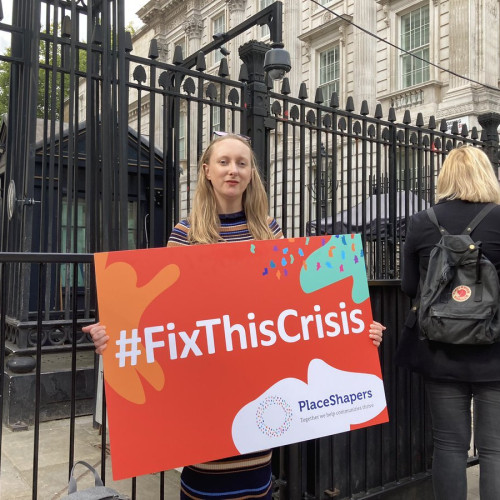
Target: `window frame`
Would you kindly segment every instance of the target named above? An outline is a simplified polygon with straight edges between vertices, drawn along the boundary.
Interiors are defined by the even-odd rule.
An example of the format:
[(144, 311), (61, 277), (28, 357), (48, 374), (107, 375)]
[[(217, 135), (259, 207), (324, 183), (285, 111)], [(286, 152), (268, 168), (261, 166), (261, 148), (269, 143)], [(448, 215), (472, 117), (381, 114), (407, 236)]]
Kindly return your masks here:
[[(270, 37), (270, 33), (269, 28), (266, 23), (265, 25), (260, 26), (260, 39), (269, 39)], [(257, 10), (260, 11), (272, 4), (275, 0), (258, 0), (258, 3)]]
[(175, 53), (175, 47), (180, 45), (182, 49), (182, 53), (184, 60), (187, 56), (187, 41), (185, 36), (181, 36), (181, 37), (174, 41), (173, 44), (173, 49), (172, 53)]
[(187, 157), (187, 146), (186, 148), (187, 142), (186, 132), (187, 126), (187, 113), (181, 112), (179, 116), (179, 126), (177, 132), (177, 136), (179, 147), (179, 161), (186, 161)]
[[(340, 95), (342, 75), (342, 62), (341, 43), (338, 41), (316, 50), (316, 59), (317, 63), (316, 66), (317, 70), (316, 77), (317, 88), (321, 88), (323, 91), (323, 97), (325, 102), (329, 102), (333, 91), (329, 91), (326, 95), (324, 90), (325, 88), (329, 89), (331, 85), (334, 85), (338, 95)], [(334, 51), (337, 53), (337, 58), (334, 64), (338, 69), (338, 76), (332, 80), (328, 80), (328, 82), (321, 83), (321, 75), (322, 71), (321, 60), (322, 54)]]
[[(431, 35), (432, 19), (432, 10), (428, 2), (416, 3), (397, 13), (397, 31), (396, 36), (398, 41), (397, 45), (411, 53), (415, 53), (430, 62), (432, 58), (432, 39)], [(401, 52), (397, 57), (397, 90), (403, 90), (424, 85), (431, 81), (432, 77), (431, 65), (413, 57), (405, 52)], [(403, 20), (406, 16), (410, 16), (423, 8), (427, 8), (427, 43), (419, 46), (407, 48), (403, 47)], [(411, 62), (411, 69), (409, 73), (403, 73), (403, 67), (404, 61), (409, 58)], [(420, 72), (422, 76), (420, 81), (416, 81), (415, 76), (416, 72)], [(411, 81), (409, 84), (405, 83), (405, 75), (411, 75)], [(422, 65), (419, 70), (413, 65), (418, 62)], [(420, 23), (418, 31), (422, 31), (422, 26)], [(427, 56), (421, 54), (426, 50)]]
[[(222, 109), (218, 103), (216, 103), (216, 104), (212, 106), (211, 113), (212, 132), (221, 130), (221, 121), (222, 123), (221, 117)], [(217, 119), (218, 121), (215, 120)]]
[[(227, 19), (226, 12), (223, 10), (215, 14), (211, 19), (211, 24), (212, 36), (217, 33), (221, 32), (225, 32), (227, 28), (226, 23), (227, 25)], [(222, 54), (219, 49), (213, 52), (213, 64), (216, 65), (220, 63), (224, 56)], [(216, 21), (221, 20), (219, 19), (223, 19), (223, 27), (222, 31), (219, 30), (215, 25)]]
[[(337, 91), (340, 101), (346, 91), (347, 82), (345, 80), (347, 73), (346, 34), (346, 30), (354, 18), (348, 14), (342, 14), (341, 18), (332, 19), (327, 22), (314, 27), (297, 36), (305, 45), (305, 52), (302, 53), (302, 64), (308, 66), (309, 80), (311, 88), (316, 88), (320, 87), (320, 72), (319, 68), (320, 58), (319, 54), (332, 48), (338, 45), (339, 81)], [(331, 95), (327, 96), (323, 94), (325, 102), (329, 102)]]

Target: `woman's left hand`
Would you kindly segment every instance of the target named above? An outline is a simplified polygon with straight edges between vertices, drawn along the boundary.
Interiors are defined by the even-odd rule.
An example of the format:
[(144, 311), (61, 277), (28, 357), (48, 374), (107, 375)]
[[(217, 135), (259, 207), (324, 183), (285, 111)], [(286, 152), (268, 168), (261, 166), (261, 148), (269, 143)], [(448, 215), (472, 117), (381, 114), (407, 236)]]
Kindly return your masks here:
[(374, 322), (370, 324), (369, 335), (369, 336), (372, 340), (374, 345), (378, 347), (381, 344), (383, 336), (383, 331), (387, 328), (380, 323), (375, 321)]

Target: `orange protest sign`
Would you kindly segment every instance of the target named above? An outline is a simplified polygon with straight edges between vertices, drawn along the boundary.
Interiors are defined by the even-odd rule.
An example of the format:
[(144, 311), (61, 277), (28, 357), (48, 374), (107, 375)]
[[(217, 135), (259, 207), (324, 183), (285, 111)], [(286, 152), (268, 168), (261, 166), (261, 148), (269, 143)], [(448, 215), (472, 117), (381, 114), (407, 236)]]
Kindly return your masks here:
[(110, 340), (103, 359), (114, 480), (120, 479), (283, 445), (388, 421), (378, 354), (367, 333), (372, 318), (361, 238), (357, 235), (287, 239), (103, 253), (95, 255), (100, 322), (106, 326)]

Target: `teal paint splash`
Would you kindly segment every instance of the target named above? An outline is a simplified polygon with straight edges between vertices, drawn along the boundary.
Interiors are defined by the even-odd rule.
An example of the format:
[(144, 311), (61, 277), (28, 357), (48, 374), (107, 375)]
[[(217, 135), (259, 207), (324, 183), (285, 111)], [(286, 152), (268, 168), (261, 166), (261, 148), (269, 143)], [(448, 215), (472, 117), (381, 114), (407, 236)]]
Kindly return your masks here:
[(360, 234), (351, 235), (333, 236), (320, 248), (311, 254), (306, 260), (306, 267), (302, 267), (300, 275), (300, 283), (304, 293), (311, 293), (353, 276), (352, 300), (359, 304), (369, 298), (369, 294), (364, 256)]

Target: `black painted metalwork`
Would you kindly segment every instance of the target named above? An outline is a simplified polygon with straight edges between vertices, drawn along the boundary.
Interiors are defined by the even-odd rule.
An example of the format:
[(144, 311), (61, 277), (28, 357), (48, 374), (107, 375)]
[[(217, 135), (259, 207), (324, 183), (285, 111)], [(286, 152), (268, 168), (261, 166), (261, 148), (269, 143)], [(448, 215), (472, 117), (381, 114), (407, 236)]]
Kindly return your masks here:
[[(0, 30), (12, 36), (12, 53), (0, 57), (11, 65), (11, 87), (5, 146), (6, 163), (0, 174), (3, 197), (0, 264), (1, 284), (0, 311), (0, 420), (10, 419), (4, 386), (15, 382), (3, 367), (11, 356), (36, 356), (34, 412), (25, 425), (34, 425), (33, 498), (37, 498), (39, 429), (43, 400), (41, 358), (59, 352), (70, 354), (69, 425), (68, 472), (75, 458), (75, 423), (80, 411), (76, 396), (84, 392), (77, 379), (76, 355), (93, 347), (80, 328), (98, 317), (92, 259), (93, 252), (164, 246), (174, 224), (189, 212), (197, 173), (197, 161), (216, 128), (250, 135), (267, 186), (271, 210), (288, 237), (359, 232), (363, 238), (374, 315), (389, 328), (380, 352), (390, 417), (390, 423), (282, 448), (274, 453), (273, 466), (276, 490), (282, 500), (313, 498), (423, 498), (429, 487), (431, 447), (429, 426), (421, 379), (396, 369), (393, 360), (398, 334), (409, 304), (399, 290), (400, 260), (408, 216), (432, 203), (436, 177), (448, 151), (464, 143), (485, 148), (495, 168), (499, 169), (498, 115), (491, 113), (478, 118), (484, 132), (453, 129), (451, 133), (431, 116), (426, 127), (419, 115), (413, 125), (409, 111), (399, 124), (392, 108), (385, 119), (379, 105), (371, 116), (367, 104), (347, 99), (345, 109), (340, 108), (338, 95), (324, 96), (320, 88), (311, 101), (304, 83), (297, 96), (292, 95), (286, 77), (279, 93), (271, 89), (263, 67), (265, 54), (271, 47), (256, 41), (245, 44), (238, 50), (243, 63), (238, 77), (229, 74), (224, 58), (217, 74), (206, 71), (205, 56), (242, 31), (242, 26), (231, 30), (199, 52), (185, 57), (177, 50), (172, 64), (160, 58), (154, 41), (146, 58), (134, 55), (130, 38), (124, 30), (124, 0), (81, 1), (71, 0), (15, 0), (12, 26), (0, 22)], [(244, 26), (269, 22), (274, 43), (282, 43), (279, 3), (246, 20)], [(106, 404), (102, 405), (101, 476), (105, 481), (106, 447)], [(132, 480), (132, 497), (141, 498), (140, 483)], [(159, 498), (163, 499), (165, 474), (161, 475)]]

